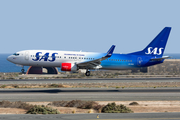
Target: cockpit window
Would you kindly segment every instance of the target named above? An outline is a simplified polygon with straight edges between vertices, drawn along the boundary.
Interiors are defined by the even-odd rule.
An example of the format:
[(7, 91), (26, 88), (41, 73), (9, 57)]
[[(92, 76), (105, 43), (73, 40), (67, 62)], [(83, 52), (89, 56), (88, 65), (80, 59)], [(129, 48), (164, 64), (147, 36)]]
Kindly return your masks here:
[(19, 56), (19, 53), (15, 53), (12, 55)]

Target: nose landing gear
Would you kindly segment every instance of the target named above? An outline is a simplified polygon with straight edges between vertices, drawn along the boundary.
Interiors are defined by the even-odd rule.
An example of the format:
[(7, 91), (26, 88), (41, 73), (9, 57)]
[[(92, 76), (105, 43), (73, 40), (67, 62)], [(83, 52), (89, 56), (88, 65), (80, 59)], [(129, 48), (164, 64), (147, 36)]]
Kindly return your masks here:
[(24, 66), (22, 66), (21, 72), (24, 74), (25, 73)]

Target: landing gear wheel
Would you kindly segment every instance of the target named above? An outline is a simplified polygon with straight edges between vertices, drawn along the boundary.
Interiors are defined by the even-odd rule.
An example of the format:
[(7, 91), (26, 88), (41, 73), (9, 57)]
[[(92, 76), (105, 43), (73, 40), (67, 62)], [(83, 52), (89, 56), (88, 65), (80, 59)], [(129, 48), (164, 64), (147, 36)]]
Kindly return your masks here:
[(25, 70), (23, 69), (21, 69), (21, 71), (23, 74)]
[(90, 71), (88, 71), (84, 74), (87, 76), (90, 76)]

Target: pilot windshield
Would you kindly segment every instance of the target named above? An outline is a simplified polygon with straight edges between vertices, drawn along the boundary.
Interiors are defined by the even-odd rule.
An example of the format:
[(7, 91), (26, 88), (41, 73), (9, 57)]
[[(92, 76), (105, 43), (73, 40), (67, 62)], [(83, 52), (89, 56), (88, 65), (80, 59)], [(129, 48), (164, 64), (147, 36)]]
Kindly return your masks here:
[(19, 56), (19, 53), (15, 53), (12, 55)]

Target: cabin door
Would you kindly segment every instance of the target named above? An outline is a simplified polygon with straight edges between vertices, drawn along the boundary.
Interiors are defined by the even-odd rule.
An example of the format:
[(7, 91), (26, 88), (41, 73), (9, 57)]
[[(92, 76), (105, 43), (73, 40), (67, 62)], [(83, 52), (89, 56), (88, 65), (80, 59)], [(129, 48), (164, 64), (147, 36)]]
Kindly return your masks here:
[(29, 52), (25, 52), (25, 60), (29, 60)]

